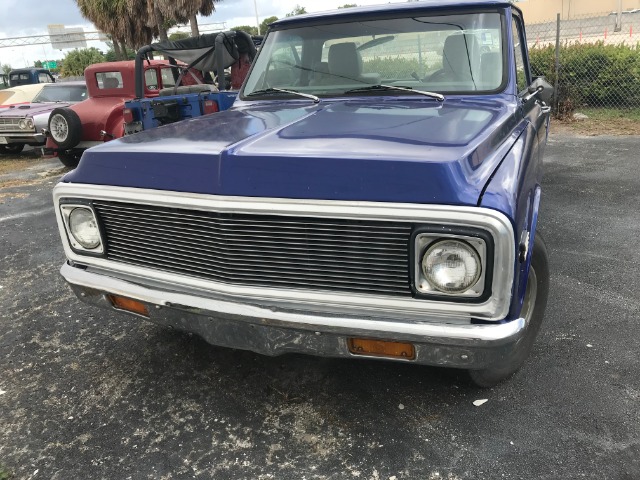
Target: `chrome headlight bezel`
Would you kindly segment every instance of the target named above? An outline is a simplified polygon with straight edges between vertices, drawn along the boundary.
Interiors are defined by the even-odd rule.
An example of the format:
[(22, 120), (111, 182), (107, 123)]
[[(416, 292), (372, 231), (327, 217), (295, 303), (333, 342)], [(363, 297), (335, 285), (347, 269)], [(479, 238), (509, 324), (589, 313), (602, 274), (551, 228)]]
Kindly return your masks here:
[[(102, 229), (95, 211), (90, 204), (72, 203), (67, 204), (61, 204), (59, 208), (63, 220), (68, 242), (74, 252), (85, 255), (103, 256), (104, 252), (104, 235)], [(98, 245), (94, 248), (87, 248), (77, 241), (71, 229), (70, 220), (71, 213), (77, 209), (82, 209), (88, 211), (92, 216), (98, 230)]]
[[(494, 244), (492, 236), (487, 231), (471, 228), (422, 228), (415, 231), (412, 240), (412, 260), (413, 264), (412, 273), (412, 287), (416, 297), (431, 300), (441, 300), (458, 302), (481, 303), (491, 297), (491, 287), (493, 279), (493, 268), (494, 262), (493, 258)], [(457, 240), (471, 247), (478, 255), (480, 262), (480, 274), (478, 280), (465, 291), (457, 293), (444, 292), (438, 289), (429, 282), (423, 271), (422, 264), (424, 256), (431, 247), (443, 240)]]
[(34, 119), (30, 117), (27, 117), (25, 120), (26, 124), (26, 128), (30, 130), (33, 130), (35, 126)]
[(26, 119), (20, 119), (18, 122), (18, 126), (20, 130), (26, 130), (27, 128), (27, 124)]

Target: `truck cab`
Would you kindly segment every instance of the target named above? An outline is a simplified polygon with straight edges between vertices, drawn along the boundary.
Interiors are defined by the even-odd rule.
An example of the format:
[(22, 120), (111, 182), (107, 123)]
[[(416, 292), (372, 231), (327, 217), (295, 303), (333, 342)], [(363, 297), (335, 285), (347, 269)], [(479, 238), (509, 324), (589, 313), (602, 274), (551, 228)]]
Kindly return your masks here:
[(30, 84), (47, 83), (55, 83), (55, 79), (49, 70), (41, 68), (25, 68), (23, 69), (16, 69), (9, 72), (9, 86), (12, 87)]

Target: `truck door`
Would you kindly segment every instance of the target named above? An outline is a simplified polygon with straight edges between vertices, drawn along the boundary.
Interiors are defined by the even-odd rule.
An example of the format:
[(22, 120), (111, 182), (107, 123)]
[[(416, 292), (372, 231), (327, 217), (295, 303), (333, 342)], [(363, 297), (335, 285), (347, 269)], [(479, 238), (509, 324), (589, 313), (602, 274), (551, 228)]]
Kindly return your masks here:
[(549, 121), (548, 122), (550, 109), (543, 105), (538, 96), (531, 97), (528, 93), (528, 88), (533, 82), (530, 71), (528, 59), (528, 52), (525, 34), (522, 19), (518, 16), (514, 14), (512, 20), (512, 30), (517, 81), (519, 97), (522, 103), (523, 116), (529, 121), (535, 130), (535, 134), (537, 138), (537, 152), (538, 158), (542, 159), (547, 137)]

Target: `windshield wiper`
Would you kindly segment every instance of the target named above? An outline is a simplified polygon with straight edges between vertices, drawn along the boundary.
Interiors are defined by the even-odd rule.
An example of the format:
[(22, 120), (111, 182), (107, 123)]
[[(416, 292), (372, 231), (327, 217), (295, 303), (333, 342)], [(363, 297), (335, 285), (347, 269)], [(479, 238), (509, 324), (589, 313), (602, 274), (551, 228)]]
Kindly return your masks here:
[(311, 99), (316, 103), (320, 103), (320, 98), (314, 95), (299, 92), (292, 90), (283, 89), (272, 87), (268, 88), (254, 91), (246, 95), (247, 97), (252, 96), (267, 94), (280, 93), (284, 93), (288, 94), (295, 95)]
[(357, 93), (371, 91), (386, 91), (390, 90), (405, 91), (413, 93), (419, 94), (433, 98), (441, 102), (445, 100), (445, 97), (442, 95), (437, 93), (419, 90), (414, 89), (410, 87), (387, 85), (381, 84), (373, 85), (360, 87), (344, 91), (345, 94), (353, 93)]

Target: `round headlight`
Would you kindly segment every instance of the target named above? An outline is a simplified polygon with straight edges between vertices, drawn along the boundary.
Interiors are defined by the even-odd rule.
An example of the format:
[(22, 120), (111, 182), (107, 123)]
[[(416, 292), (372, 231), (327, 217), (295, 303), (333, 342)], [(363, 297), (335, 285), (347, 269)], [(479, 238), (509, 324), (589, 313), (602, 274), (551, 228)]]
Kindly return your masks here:
[(34, 122), (32, 118), (28, 118), (26, 121), (26, 125), (28, 129), (33, 129), (34, 127)]
[(443, 240), (434, 243), (427, 250), (422, 259), (422, 268), (425, 278), (434, 289), (444, 293), (462, 293), (476, 284), (480, 278), (482, 269), (480, 259), (475, 249), (465, 242), (457, 240)]
[(25, 128), (26, 130), (27, 126), (26, 120), (22, 119), (18, 121), (18, 124), (19, 128), (24, 130)]
[(97, 248), (100, 244), (100, 237), (97, 223), (91, 210), (84, 208), (74, 208), (69, 215), (69, 226), (70, 232), (75, 240), (83, 247), (87, 249), (92, 249)]

